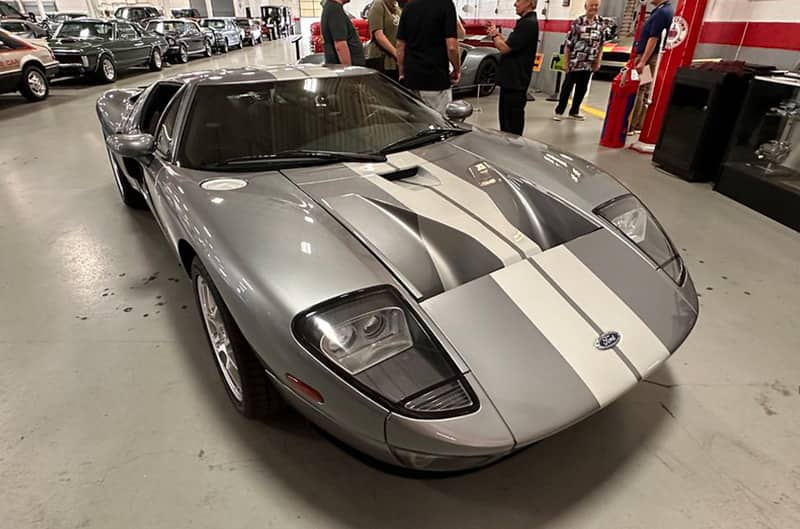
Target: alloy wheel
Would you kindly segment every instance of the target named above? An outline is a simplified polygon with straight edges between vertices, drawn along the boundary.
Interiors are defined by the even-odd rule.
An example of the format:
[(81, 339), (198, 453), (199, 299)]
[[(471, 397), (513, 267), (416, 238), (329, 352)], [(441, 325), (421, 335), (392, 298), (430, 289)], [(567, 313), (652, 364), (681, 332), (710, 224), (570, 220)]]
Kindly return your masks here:
[(233, 347), (220, 310), (217, 304), (210, 286), (202, 276), (197, 276), (196, 281), (196, 287), (201, 310), (201, 314), (213, 349), (214, 356), (220, 368), (226, 383), (234, 397), (241, 402), (243, 398), (242, 384), (239, 371), (233, 351)]
[(26, 78), (26, 82), (32, 94), (38, 98), (44, 98), (47, 93), (47, 82), (41, 72), (35, 69), (31, 69), (28, 73)]
[(114, 65), (112, 61), (108, 57), (104, 57), (102, 61), (102, 68), (103, 74), (106, 80), (110, 81), (114, 80), (116, 74)]

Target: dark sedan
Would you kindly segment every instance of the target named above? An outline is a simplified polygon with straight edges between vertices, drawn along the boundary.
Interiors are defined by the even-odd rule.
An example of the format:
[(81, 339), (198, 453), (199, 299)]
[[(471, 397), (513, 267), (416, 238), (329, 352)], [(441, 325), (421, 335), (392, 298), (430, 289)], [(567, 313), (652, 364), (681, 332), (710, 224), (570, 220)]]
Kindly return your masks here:
[(191, 55), (203, 55), (209, 58), (213, 52), (213, 45), (212, 38), (202, 31), (198, 24), (192, 20), (174, 19), (157, 19), (148, 21), (146, 29), (164, 36), (168, 43), (167, 59), (171, 62), (187, 63)]
[(86, 75), (94, 78), (101, 82), (112, 82), (116, 80), (118, 71), (139, 66), (147, 66), (153, 71), (161, 71), (163, 58), (167, 45), (165, 39), (157, 35), (143, 31), (135, 25), (127, 22), (95, 19), (77, 19), (64, 22), (59, 28), (49, 43), (60, 65), (60, 73), (68, 75)]

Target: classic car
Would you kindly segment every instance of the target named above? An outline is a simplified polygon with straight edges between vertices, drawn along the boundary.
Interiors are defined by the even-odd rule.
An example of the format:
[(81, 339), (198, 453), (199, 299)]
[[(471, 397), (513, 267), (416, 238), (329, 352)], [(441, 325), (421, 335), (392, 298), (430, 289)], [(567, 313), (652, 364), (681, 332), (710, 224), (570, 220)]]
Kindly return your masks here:
[(239, 17), (234, 20), (239, 29), (240, 29), (242, 41), (248, 45), (253, 46), (262, 42), (261, 24), (257, 21), (246, 17)]
[(27, 16), (20, 12), (15, 6), (8, 2), (0, 1), (0, 19), (8, 18), (15, 19), (25, 19), (32, 20), (31, 16)]
[(14, 36), (0, 28), (0, 93), (19, 92), (30, 101), (39, 101), (45, 99), (49, 93), (49, 84), (48, 80), (54, 76), (58, 70), (58, 63), (49, 48)]
[(164, 36), (168, 44), (168, 49), (166, 55), (167, 59), (171, 62), (187, 63), (191, 55), (202, 55), (209, 58), (213, 52), (213, 38), (202, 30), (198, 24), (192, 20), (176, 19), (155, 19), (147, 21), (146, 30)]
[(116, 9), (114, 13), (115, 18), (138, 23), (143, 25), (150, 19), (161, 17), (162, 15), (159, 9), (152, 5), (144, 4), (146, 5), (135, 5), (123, 6)]
[(20, 38), (31, 40), (46, 39), (48, 35), (47, 30), (41, 26), (28, 20), (16, 19), (0, 19), (0, 28)]
[(179, 9), (172, 9), (171, 13), (174, 18), (185, 18), (192, 19), (198, 21), (202, 18), (202, 15), (198, 9), (194, 8), (181, 8)]
[(120, 20), (84, 19), (70, 20), (63, 22), (49, 41), (51, 47), (60, 65), (60, 74), (69, 75), (87, 75), (101, 82), (109, 83), (115, 81), (119, 72), (134, 67), (148, 67), (152, 71), (158, 71), (162, 69), (167, 43), (163, 37), (142, 30), (137, 25)]
[(375, 459), (396, 466), (429, 471), (452, 471), (484, 466), (555, 433), (606, 407), (659, 367), (680, 346), (695, 324), (699, 301), (683, 261), (658, 221), (631, 192), (602, 170), (568, 152), (525, 138), (461, 124), (472, 110), (464, 101), (449, 104), (446, 119), (387, 78), (368, 68), (279, 65), (188, 73), (156, 82), (146, 89), (111, 90), (98, 99), (97, 111), (116, 184), (124, 204), (151, 209), (175, 256), (188, 273), (216, 367), (232, 406), (246, 417), (267, 417), (286, 401), (328, 433)]
[[(457, 93), (476, 92), (482, 97), (490, 95), (495, 91), (496, 76), (499, 64), (500, 52), (495, 48), (491, 47), (473, 46), (462, 42), (458, 44), (461, 50), (461, 80), (452, 89)], [(299, 63), (306, 64), (324, 64), (324, 53), (315, 53), (302, 58)]]
[(223, 53), (228, 53), (230, 47), (236, 47), (241, 49), (243, 47), (240, 29), (230, 18), (206, 18), (199, 21), (200, 27), (209, 32), (213, 37), (213, 48)]
[(83, 18), (89, 18), (88, 14), (84, 12), (57, 12), (53, 13), (47, 13), (44, 18), (39, 24), (48, 32), (48, 36), (55, 32), (60, 24), (68, 20)]

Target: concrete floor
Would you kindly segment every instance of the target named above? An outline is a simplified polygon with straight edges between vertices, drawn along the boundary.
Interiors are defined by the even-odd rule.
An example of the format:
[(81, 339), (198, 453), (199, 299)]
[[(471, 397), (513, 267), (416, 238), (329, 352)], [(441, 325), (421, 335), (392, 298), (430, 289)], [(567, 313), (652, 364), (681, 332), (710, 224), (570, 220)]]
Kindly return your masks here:
[[(0, 297), (0, 526), (17, 529), (238, 527), (404, 529), (655, 528), (800, 528), (800, 236), (699, 184), (690, 184), (656, 171), (645, 156), (597, 147), (601, 121), (591, 117), (584, 123), (549, 121), (552, 104), (539, 101), (529, 105), (526, 134), (573, 150), (618, 177), (653, 209), (681, 249), (702, 296), (702, 314), (694, 333), (665, 367), (610, 408), (564, 432), (490, 468), (461, 477), (420, 481), (388, 475), (361, 463), (329, 442), (293, 413), (267, 425), (241, 419), (229, 405), (207, 349), (189, 287), (150, 215), (126, 209), (117, 198), (92, 105), (104, 88), (66, 80), (55, 84), (49, 102), (30, 106), (11, 96), (0, 96)], [(176, 72), (228, 65), (284, 62), (294, 51), (278, 43), (167, 69), (162, 74), (138, 73), (122, 77), (117, 86), (137, 86)], [(493, 126), (495, 99), (480, 100), (474, 121)], [(593, 99), (604, 103), (602, 84), (596, 83)]]

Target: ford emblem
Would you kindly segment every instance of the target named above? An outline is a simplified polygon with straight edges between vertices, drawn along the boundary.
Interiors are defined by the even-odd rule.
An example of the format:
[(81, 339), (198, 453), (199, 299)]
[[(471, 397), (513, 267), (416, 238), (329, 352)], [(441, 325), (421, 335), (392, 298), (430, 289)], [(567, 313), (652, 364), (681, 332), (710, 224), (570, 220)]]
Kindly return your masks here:
[(621, 339), (621, 335), (615, 331), (609, 331), (601, 334), (595, 342), (595, 347), (600, 350), (606, 350), (611, 349), (618, 345)]

